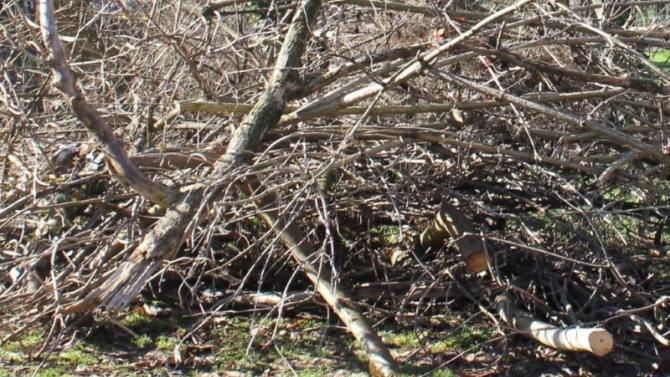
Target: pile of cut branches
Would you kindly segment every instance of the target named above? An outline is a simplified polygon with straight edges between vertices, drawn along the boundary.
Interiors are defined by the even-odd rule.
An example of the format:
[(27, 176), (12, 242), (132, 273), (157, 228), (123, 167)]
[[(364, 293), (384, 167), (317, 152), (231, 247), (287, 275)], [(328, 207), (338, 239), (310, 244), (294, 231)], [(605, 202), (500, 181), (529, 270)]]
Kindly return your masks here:
[(669, 248), (670, 137), (667, 132), (670, 109), (670, 2), (530, 1), (433, 1), (391, 2), (350, 0), (170, 2), (166, 1), (68, 2), (39, 1), (13, 0), (0, 4), (0, 43), (3, 159), (0, 194), (0, 306), (4, 325), (12, 327), (4, 342), (27, 328), (51, 323), (62, 334), (89, 313), (120, 313), (154, 296), (205, 315), (241, 308), (278, 313), (328, 305), (370, 355), (371, 369), (384, 376), (398, 373), (398, 365), (365, 316), (415, 324), (446, 310), (471, 311), (506, 333), (515, 327), (551, 347), (607, 354), (613, 345), (602, 348), (548, 341), (531, 328), (534, 317), (556, 328), (591, 327), (617, 333), (618, 353), (633, 345), (650, 360), (661, 361), (656, 344), (668, 345)]

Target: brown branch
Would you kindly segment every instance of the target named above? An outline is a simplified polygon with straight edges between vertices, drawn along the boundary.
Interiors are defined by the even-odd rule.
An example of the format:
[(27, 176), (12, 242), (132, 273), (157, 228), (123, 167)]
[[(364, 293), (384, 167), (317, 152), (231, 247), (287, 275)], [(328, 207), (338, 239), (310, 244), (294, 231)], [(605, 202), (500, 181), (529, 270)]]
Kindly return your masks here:
[(239, 5), (247, 2), (251, 2), (253, 0), (219, 0), (217, 1), (212, 1), (207, 5), (202, 7), (201, 13), (203, 17), (207, 19), (211, 18), (215, 12), (221, 9), (226, 7)]
[(53, 0), (40, 0), (39, 13), (43, 40), (49, 51), (48, 64), (52, 67), (53, 79), (53, 84), (63, 93), (65, 101), (69, 104), (73, 112), (89, 131), (94, 134), (101, 144), (112, 172), (136, 191), (149, 200), (166, 207), (175, 200), (175, 192), (164, 186), (152, 181), (142, 173), (128, 157), (122, 144), (116, 137), (110, 128), (97, 112), (88, 103), (78, 87), (68, 63), (65, 52), (56, 27), (54, 12)]
[[(324, 113), (310, 113), (307, 118), (312, 118), (322, 116), (334, 117), (344, 115), (361, 115), (366, 113), (370, 115), (386, 115), (432, 113), (443, 113), (455, 109), (466, 111), (487, 109), (506, 106), (508, 102), (497, 100), (487, 101), (468, 101), (408, 106), (391, 106), (393, 105), (375, 107), (371, 109), (365, 106), (352, 106)], [(190, 112), (204, 112), (218, 114), (249, 113), (254, 106), (250, 104), (223, 102), (188, 101), (177, 103), (176, 107), (164, 118), (157, 121), (153, 127), (161, 128), (168, 122), (183, 113)], [(521, 97), (543, 103), (571, 102), (580, 100), (601, 98), (606, 99), (625, 93), (624, 89), (603, 91), (603, 90), (570, 93), (527, 93)], [(291, 124), (307, 119), (284, 114), (280, 120), (279, 125)], [(286, 105), (285, 112), (294, 112), (301, 107), (294, 105)], [(540, 130), (537, 132), (546, 132)], [(545, 131), (549, 133), (554, 131)]]
[(168, 150), (160, 152), (149, 152), (131, 156), (131, 160), (140, 167), (145, 168), (181, 169), (196, 168), (203, 165), (212, 166), (220, 156), (222, 154), (211, 151), (198, 151), (194, 150), (190, 152), (187, 150)]
[[(361, 313), (357, 310), (352, 301), (342, 289), (332, 284), (332, 278), (329, 268), (317, 268), (312, 262), (318, 253), (307, 239), (300, 228), (293, 222), (286, 219), (278, 208), (276, 197), (272, 195), (265, 195), (255, 202), (260, 211), (260, 215), (268, 225), (274, 228), (293, 257), (314, 285), (317, 291), (321, 296), (335, 312), (370, 357), (371, 370), (378, 372), (381, 376), (393, 376), (399, 374), (399, 368), (389, 351), (376, 332)], [(250, 184), (246, 189), (247, 194), (253, 195), (257, 192)]]
[(396, 59), (407, 59), (415, 56), (426, 48), (426, 44), (420, 44), (406, 47), (402, 47), (378, 53), (367, 55), (357, 58), (352, 61), (329, 70), (319, 75), (312, 79), (306, 84), (305, 93), (313, 93), (342, 77), (375, 64)]
[[(210, 188), (202, 184), (182, 188), (180, 197), (166, 212), (165, 216), (158, 221), (128, 259), (124, 261), (100, 287), (91, 292), (84, 298), (61, 308), (62, 313), (66, 314), (92, 309), (100, 305), (106, 305), (108, 310), (119, 311), (124, 309), (144, 286), (165, 259), (171, 258), (178, 250), (184, 239), (198, 223), (197, 213), (207, 210), (211, 203), (218, 199), (223, 189), (223, 184)], [(309, 24), (315, 19), (321, 4), (319, 0), (306, 0), (296, 14), (277, 59), (276, 66), (269, 84), (259, 100), (234, 134), (226, 149), (226, 154), (215, 163), (213, 178), (225, 176), (249, 160), (267, 129), (276, 124), (284, 110), (286, 103), (299, 88), (295, 82), (297, 78), (297, 72), (309, 33)]]
[(486, 94), (539, 113), (544, 114), (556, 119), (578, 127), (582, 127), (593, 132), (602, 137), (619, 144), (624, 145), (641, 152), (645, 155), (665, 164), (666, 166), (670, 165), (670, 158), (663, 153), (660, 149), (639, 140), (611, 127), (606, 124), (592, 120), (588, 120), (566, 111), (557, 110), (545, 105), (518, 97), (474, 82), (448, 72), (428, 68), (428, 71), (444, 81), (471, 89), (481, 93)]
[(551, 65), (543, 62), (531, 61), (520, 56), (512, 53), (500, 50), (484, 49), (475, 47), (471, 47), (470, 49), (483, 55), (490, 55), (499, 58), (504, 61), (532, 71), (537, 71), (555, 75), (576, 81), (597, 83), (605, 85), (616, 86), (656, 94), (669, 94), (670, 90), (657, 83), (652, 80), (625, 76), (617, 77), (590, 73), (562, 67)]
[(530, 2), (530, 0), (522, 0), (499, 11), (487, 17), (462, 34), (445, 43), (434, 50), (424, 53), (420, 57), (415, 59), (405, 68), (380, 83), (375, 83), (363, 88), (353, 91), (331, 101), (326, 101), (323, 99), (309, 103), (298, 110), (286, 115), (286, 121), (292, 121), (296, 119), (305, 119), (311, 117), (318, 113), (322, 114), (335, 111), (344, 108), (371, 97), (377, 95), (383, 91), (393, 88), (421, 74), (426, 64), (430, 65), (435, 64), (437, 59), (441, 56), (452, 50), (465, 41), (483, 30), (487, 26), (508, 14), (521, 8)]
[[(172, 257), (196, 222), (194, 218), (200, 208), (204, 208), (219, 197), (221, 187), (215, 187), (206, 197), (204, 187), (196, 187), (190, 192), (186, 192), (145, 237), (129, 258), (120, 265), (112, 276), (83, 299), (62, 308), (60, 313), (67, 314), (92, 309), (102, 304), (106, 305), (108, 310), (119, 311), (126, 307), (159, 267), (163, 260)], [(280, 52), (274, 73), (269, 86), (241, 125), (236, 131), (226, 150), (226, 154), (215, 163), (216, 176), (221, 177), (247, 162), (270, 126), (277, 124), (288, 100), (298, 92), (296, 71), (305, 47), (310, 23), (315, 19), (321, 4), (319, 0), (307, 0), (296, 15)], [(344, 295), (330, 283), (330, 279), (323, 276), (309, 261), (309, 256), (315, 254), (295, 224), (286, 222), (275, 213), (263, 211), (262, 216), (270, 225), (275, 225), (282, 238), (323, 297), (331, 306), (370, 356), (370, 364), (384, 376), (396, 375), (399, 371), (398, 366), (377, 334), (358, 311), (344, 299)], [(272, 195), (258, 199), (263, 203), (270, 200)]]
[[(343, 289), (343, 295), (353, 302), (367, 300), (400, 299), (407, 302), (438, 298), (442, 299), (461, 298), (466, 295), (463, 291), (457, 288), (455, 283), (428, 284), (419, 284), (413, 281), (401, 281), (397, 282), (363, 283), (347, 289)], [(258, 310), (266, 310), (280, 307), (285, 310), (294, 307), (301, 307), (327, 304), (321, 296), (312, 291), (266, 292), (240, 292), (236, 290), (225, 291), (225, 300), (229, 300), (233, 305), (246, 308), (252, 308)], [(464, 288), (469, 295), (478, 295), (482, 293), (482, 289), (479, 285), (472, 283)]]

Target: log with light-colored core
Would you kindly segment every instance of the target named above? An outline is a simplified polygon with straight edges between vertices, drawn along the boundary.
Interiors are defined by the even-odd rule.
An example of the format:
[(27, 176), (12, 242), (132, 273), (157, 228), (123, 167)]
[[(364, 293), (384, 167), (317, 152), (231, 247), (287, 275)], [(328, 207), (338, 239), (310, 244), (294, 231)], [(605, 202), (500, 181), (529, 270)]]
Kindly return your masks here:
[(597, 356), (602, 356), (606, 355), (612, 351), (614, 344), (612, 336), (607, 330), (600, 328), (571, 328), (563, 329), (538, 320), (534, 318), (529, 314), (519, 309), (512, 304), (509, 297), (503, 295), (496, 298), (496, 305), (500, 316), (506, 323), (527, 336), (549, 347), (560, 350), (569, 351), (585, 351), (590, 352)]

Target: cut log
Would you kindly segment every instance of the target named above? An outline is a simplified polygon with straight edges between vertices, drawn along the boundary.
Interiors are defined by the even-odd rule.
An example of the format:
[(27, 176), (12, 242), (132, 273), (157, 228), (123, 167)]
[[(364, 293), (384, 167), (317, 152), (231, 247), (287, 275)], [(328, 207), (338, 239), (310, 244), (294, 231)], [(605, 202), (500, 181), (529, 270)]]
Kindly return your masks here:
[(473, 272), (478, 273), (487, 270), (488, 266), (488, 255), (486, 251), (486, 247), (480, 236), (476, 235), (476, 230), (474, 224), (459, 210), (455, 207), (445, 202), (444, 202), (441, 207), (430, 227), (423, 232), (420, 237), (420, 243), (424, 247), (441, 245), (447, 238), (451, 237), (455, 241), (455, 245), (469, 269)]
[(560, 328), (533, 318), (531, 315), (517, 308), (511, 301), (509, 297), (503, 295), (496, 298), (496, 304), (500, 317), (509, 325), (519, 331), (523, 334), (549, 347), (560, 350), (567, 351), (587, 351), (601, 357), (608, 354), (613, 348), (614, 343), (611, 335), (607, 330), (599, 328)]

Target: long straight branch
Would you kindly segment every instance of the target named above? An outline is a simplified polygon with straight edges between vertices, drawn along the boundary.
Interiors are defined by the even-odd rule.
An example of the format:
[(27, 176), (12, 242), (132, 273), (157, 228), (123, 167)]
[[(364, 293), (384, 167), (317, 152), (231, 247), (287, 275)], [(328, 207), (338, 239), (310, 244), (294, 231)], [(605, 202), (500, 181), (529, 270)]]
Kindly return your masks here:
[[(324, 300), (335, 312), (370, 357), (371, 369), (383, 376), (393, 376), (399, 374), (399, 368), (389, 351), (379, 336), (366, 319), (355, 307), (344, 291), (334, 285), (328, 268), (317, 268), (312, 262), (317, 253), (299, 226), (285, 218), (277, 207), (277, 200), (274, 194), (261, 195), (255, 203), (260, 210), (260, 215), (267, 224), (278, 232), (285, 246), (289, 249), (291, 254)], [(256, 194), (256, 189), (250, 185), (246, 189), (247, 194), (251, 196)]]

